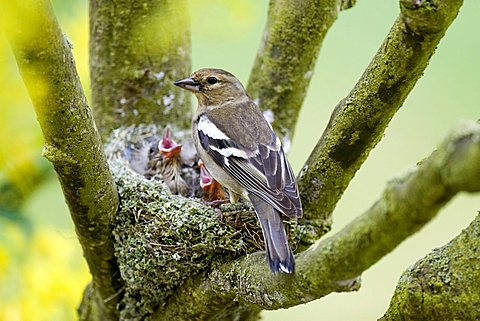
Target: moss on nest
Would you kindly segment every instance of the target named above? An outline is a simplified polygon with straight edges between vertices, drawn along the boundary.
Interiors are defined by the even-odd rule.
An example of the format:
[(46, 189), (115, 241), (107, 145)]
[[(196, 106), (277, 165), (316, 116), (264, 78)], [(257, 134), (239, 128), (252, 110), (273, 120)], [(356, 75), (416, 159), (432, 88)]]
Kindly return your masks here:
[[(141, 146), (143, 141), (151, 141), (162, 130), (154, 126), (137, 126), (116, 130), (106, 149), (120, 196), (120, 205), (113, 228), (113, 232), (116, 240), (115, 251), (122, 277), (125, 282), (124, 294), (120, 307), (122, 320), (142, 320), (147, 316), (159, 305), (163, 305), (166, 301), (185, 280), (208, 270), (212, 262), (224, 262), (264, 248), (261, 230), (251, 206), (245, 203), (225, 204), (217, 208), (206, 205), (198, 198), (189, 198), (171, 194), (159, 175), (148, 178), (131, 169), (129, 158), (136, 146)], [(302, 229), (292, 229), (293, 224), (288, 224), (292, 240), (300, 239)], [(178, 136), (174, 137), (181, 141), (187, 136), (182, 133)]]
[(130, 170), (120, 162), (111, 165), (115, 167), (115, 177), (121, 198), (120, 207), (114, 229), (116, 242), (115, 249), (123, 279), (126, 284), (123, 312), (125, 319), (151, 312), (155, 306), (164, 302), (185, 279), (207, 269), (213, 260), (246, 252), (247, 248), (241, 234), (230, 226), (222, 223), (217, 217), (215, 210), (196, 201), (179, 196), (172, 195), (161, 181), (148, 180)]

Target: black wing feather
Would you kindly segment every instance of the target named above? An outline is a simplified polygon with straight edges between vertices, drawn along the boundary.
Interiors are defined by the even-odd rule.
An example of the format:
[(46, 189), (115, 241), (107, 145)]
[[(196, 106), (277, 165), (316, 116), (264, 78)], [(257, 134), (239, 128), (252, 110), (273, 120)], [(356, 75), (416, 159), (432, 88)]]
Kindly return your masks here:
[(243, 147), (230, 140), (215, 139), (206, 135), (203, 131), (199, 130), (198, 133), (201, 145), (218, 165), (220, 166), (236, 180), (243, 187), (249, 192), (260, 198), (275, 208), (282, 213), (290, 217), (298, 217), (302, 216), (302, 210), (301, 203), (292, 170), (281, 147), (277, 151), (274, 147), (276, 136), (272, 133), (273, 140), (272, 146), (268, 146), (261, 144), (258, 145), (258, 151), (247, 151), (251, 156), (246, 158), (233, 155), (225, 156), (216, 150), (211, 148), (211, 146), (217, 149), (236, 148), (234, 149), (246, 150)]

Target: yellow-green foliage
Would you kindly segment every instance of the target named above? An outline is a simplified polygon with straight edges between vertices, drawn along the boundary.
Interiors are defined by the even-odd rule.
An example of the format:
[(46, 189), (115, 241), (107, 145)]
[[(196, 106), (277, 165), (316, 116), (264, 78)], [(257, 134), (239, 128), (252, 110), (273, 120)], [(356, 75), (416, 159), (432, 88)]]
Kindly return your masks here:
[(0, 320), (5, 321), (38, 320), (75, 320), (76, 307), (80, 301), (83, 289), (91, 278), (86, 265), (82, 258), (80, 248), (76, 241), (66, 239), (64, 234), (47, 228), (38, 228), (31, 234), (24, 233), (18, 225), (2, 220), (0, 226)]
[[(78, 241), (73, 236), (75, 232), (43, 224), (34, 226), (27, 232), (24, 225), (18, 224), (19, 220), (11, 221), (3, 217), (4, 208), (0, 208), (0, 321), (72, 320), (76, 319), (76, 308), (80, 302), (83, 290), (91, 277), (82, 255)], [(38, 186), (38, 171), (45, 171), (47, 161), (39, 162), (42, 151), (42, 139), (29, 96), (21, 79), (10, 47), (5, 37), (0, 37), (0, 46), (0, 92), (0, 183), (6, 182), (20, 194), (28, 194)], [(67, 4), (59, 2), (58, 15), (64, 31), (72, 42), (78, 71), (83, 80), (83, 84), (88, 88), (88, 22), (85, 4), (79, 2)], [(19, 2), (13, 1), (1, 1), (1, 5), (5, 13), (0, 22), (1, 30), (9, 28), (9, 19)], [(7, 213), (15, 217), (25, 217), (30, 213)], [(67, 14), (66, 7), (76, 14)], [(46, 210), (45, 216), (54, 216)], [(11, 202), (1, 205), (18, 205)]]
[[(19, 73), (10, 47), (6, 40), (4, 36), (0, 40), (0, 82), (5, 85), (0, 87), (0, 179), (5, 179), (11, 182), (17, 189), (24, 190), (32, 188), (31, 176), (33, 171), (39, 171), (38, 159), (41, 155), (42, 141), (41, 132), (35, 117), (30, 99)], [(78, 73), (85, 88), (89, 89), (88, 66), (88, 23), (86, 10), (82, 10), (83, 4), (77, 3), (62, 6), (69, 7), (76, 15), (67, 15), (60, 10), (58, 16), (61, 21), (63, 30), (72, 42), (75, 59)], [(12, 14), (17, 7), (16, 2), (2, 1), (5, 10)], [(1, 19), (0, 28), (9, 28), (9, 19)]]

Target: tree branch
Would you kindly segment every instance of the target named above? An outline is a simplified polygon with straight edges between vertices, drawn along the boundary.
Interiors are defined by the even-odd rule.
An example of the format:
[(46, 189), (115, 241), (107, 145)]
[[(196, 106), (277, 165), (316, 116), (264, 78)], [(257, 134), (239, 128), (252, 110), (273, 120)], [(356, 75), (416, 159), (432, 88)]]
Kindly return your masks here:
[(148, 0), (140, 2), (125, 0), (116, 1), (104, 0), (90, 0), (90, 66), (92, 89), (92, 102), (96, 122), (104, 138), (109, 135), (112, 129), (125, 125), (145, 123), (154, 123), (164, 126), (168, 124), (184, 128), (190, 126), (190, 105), (185, 92), (173, 85), (173, 81), (183, 78), (191, 72), (191, 62), (190, 27), (186, 0)]
[(273, 127), (279, 135), (287, 140), (292, 139), (299, 112), (308, 89), (319, 50), (327, 32), (337, 17), (339, 10), (353, 6), (354, 1), (326, 0), (327, 1), (309, 0), (271, 0), (269, 5), (268, 18), (264, 33), (249, 80), (247, 90), (251, 97), (257, 101), (260, 108), (264, 111), (268, 110), (272, 112), (274, 117)]
[[(297, 271), (295, 275), (273, 275), (265, 264), (263, 253), (255, 253), (215, 268), (205, 280), (200, 280), (191, 287), (183, 287), (162, 311), (163, 315), (173, 315), (174, 311), (184, 311), (190, 313), (181, 317), (185, 319), (198, 319), (197, 310), (182, 309), (181, 306), (189, 296), (189, 305), (207, 307), (213, 315), (218, 307), (209, 303), (227, 304), (233, 299), (264, 309), (273, 309), (286, 308), (305, 303), (322, 297), (332, 292), (351, 291), (360, 288), (360, 274), (391, 251), (404, 240), (416, 232), (435, 216), (440, 209), (459, 191), (480, 192), (480, 123), (468, 122), (460, 126), (450, 134), (437, 150), (403, 177), (392, 180), (379, 200), (368, 210), (335, 235), (319, 242), (297, 256)], [(209, 311), (202, 309), (202, 316)]]
[(117, 208), (118, 200), (116, 189), (104, 155), (100, 137), (96, 129), (76, 71), (71, 49), (71, 45), (61, 31), (49, 1), (43, 0), (30, 0), (13, 3), (7, 33), (12, 46), (18, 66), (31, 98), (45, 139), (43, 155), (52, 163), (60, 181), (83, 251), (93, 277), (93, 282), (97, 297), (96, 302), (103, 319), (116, 319), (115, 300), (103, 301), (117, 292), (119, 279), (112, 277), (117, 269), (113, 252), (113, 245), (110, 225)]
[(429, 1), (401, 0), (401, 14), (397, 19), (376, 55), (349, 95), (336, 106), (328, 125), (299, 175), (299, 186), (305, 214), (303, 219), (317, 227), (317, 234), (322, 235), (329, 224), (333, 210), (347, 186), (370, 152), (380, 140), (388, 124), (423, 73), (440, 40), (458, 13), (463, 0), (441, 0)]
[(52, 176), (51, 166), (43, 159), (39, 157), (35, 157), (35, 159), (31, 160), (26, 164), (23, 164), (8, 171), (3, 179), (0, 179), (0, 215), (2, 214), (18, 216), (24, 203), (43, 182)]
[(398, 284), (388, 310), (380, 320), (384, 321), (423, 320), (480, 320), (480, 310), (478, 306), (480, 299), (480, 292), (478, 286), (480, 282), (480, 257), (479, 253), (480, 245), (480, 214), (472, 223), (448, 244), (440, 248), (434, 250), (403, 273)]

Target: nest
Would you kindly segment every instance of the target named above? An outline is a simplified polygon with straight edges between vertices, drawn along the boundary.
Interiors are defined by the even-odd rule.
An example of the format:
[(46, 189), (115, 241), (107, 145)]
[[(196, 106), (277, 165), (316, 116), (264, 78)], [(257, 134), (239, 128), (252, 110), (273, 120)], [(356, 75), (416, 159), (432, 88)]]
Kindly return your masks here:
[[(201, 195), (198, 186), (198, 168), (195, 161), (183, 164), (182, 175), (189, 186), (188, 197), (172, 194), (159, 173), (146, 168), (154, 154), (151, 149), (159, 140), (161, 129), (154, 126), (139, 126), (125, 128), (116, 130), (106, 148), (107, 155), (120, 196), (120, 205), (114, 225), (113, 231), (116, 242), (115, 251), (122, 277), (125, 282), (124, 294), (119, 307), (122, 319), (127, 320), (143, 319), (165, 302), (186, 279), (209, 270), (213, 262), (224, 262), (264, 248), (261, 230), (252, 207), (248, 203), (225, 204), (215, 208), (206, 204), (200, 199)], [(186, 133), (179, 131), (174, 131), (176, 139), (181, 141), (188, 139)]]

